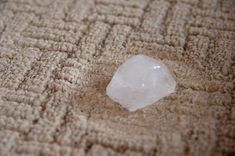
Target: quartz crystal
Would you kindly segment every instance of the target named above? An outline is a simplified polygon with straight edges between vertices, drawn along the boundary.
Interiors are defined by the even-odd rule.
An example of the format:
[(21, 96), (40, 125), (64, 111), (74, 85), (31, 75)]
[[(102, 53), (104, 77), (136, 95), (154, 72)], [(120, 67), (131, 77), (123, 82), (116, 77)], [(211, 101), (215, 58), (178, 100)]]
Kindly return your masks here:
[(176, 83), (173, 77), (167, 67), (160, 61), (144, 55), (136, 55), (129, 59), (118, 68), (111, 81), (106, 89), (107, 94), (112, 100), (121, 104), (122, 106), (130, 111), (134, 111), (138, 109), (142, 108), (148, 105), (152, 104), (162, 98), (174, 92), (176, 85)]

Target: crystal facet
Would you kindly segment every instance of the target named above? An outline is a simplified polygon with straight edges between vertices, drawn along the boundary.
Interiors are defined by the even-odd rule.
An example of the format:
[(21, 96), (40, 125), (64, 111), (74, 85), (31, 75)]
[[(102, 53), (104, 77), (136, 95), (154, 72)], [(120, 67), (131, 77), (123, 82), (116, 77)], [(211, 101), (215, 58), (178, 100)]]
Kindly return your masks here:
[(107, 94), (110, 98), (116, 102), (120, 103), (122, 106), (130, 111), (134, 111), (138, 109), (142, 108), (148, 105), (152, 104), (158, 100), (174, 92), (176, 85), (175, 81), (168, 69), (160, 60), (156, 60), (150, 57), (143, 55), (137, 55), (129, 59), (118, 68), (111, 81), (106, 89)]

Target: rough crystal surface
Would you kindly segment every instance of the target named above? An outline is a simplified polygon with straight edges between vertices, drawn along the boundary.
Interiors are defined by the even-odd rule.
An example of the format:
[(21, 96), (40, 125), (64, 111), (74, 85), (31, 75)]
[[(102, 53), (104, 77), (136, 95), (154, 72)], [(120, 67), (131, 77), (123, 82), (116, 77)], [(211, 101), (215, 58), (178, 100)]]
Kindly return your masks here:
[(118, 68), (111, 81), (106, 89), (107, 94), (110, 98), (116, 102), (120, 103), (122, 106), (130, 111), (134, 111), (138, 109), (142, 108), (148, 105), (152, 104), (162, 98), (174, 92), (176, 85), (176, 83), (174, 79), (166, 66), (160, 61), (144, 55), (136, 55), (129, 59)]

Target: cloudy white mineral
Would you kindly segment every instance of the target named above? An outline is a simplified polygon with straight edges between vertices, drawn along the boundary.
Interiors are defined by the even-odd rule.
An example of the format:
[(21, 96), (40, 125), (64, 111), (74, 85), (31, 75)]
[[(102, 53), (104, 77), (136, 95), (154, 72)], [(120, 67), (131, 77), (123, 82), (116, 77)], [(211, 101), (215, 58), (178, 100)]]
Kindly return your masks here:
[(106, 89), (107, 94), (110, 98), (116, 102), (120, 103), (122, 106), (130, 111), (134, 111), (138, 109), (142, 108), (148, 105), (152, 104), (162, 98), (174, 92), (176, 86), (176, 82), (172, 76), (168, 69), (160, 60), (156, 60), (150, 57), (143, 55), (137, 55), (130, 58), (118, 68), (111, 81)]

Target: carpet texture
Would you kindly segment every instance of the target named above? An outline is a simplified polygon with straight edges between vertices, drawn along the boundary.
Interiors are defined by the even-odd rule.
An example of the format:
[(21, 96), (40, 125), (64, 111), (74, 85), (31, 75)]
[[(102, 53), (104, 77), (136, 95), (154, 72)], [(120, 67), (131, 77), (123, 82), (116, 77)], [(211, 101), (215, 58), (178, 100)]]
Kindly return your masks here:
[[(139, 155), (174, 156), (192, 155), (199, 156), (230, 156), (235, 155), (235, 93), (234, 89), (235, 67), (235, 0), (87, 0), (0, 0), (0, 156), (32, 156), (54, 156), (113, 155), (117, 156), (124, 155), (141, 156)], [(176, 92), (148, 107), (131, 113), (112, 101), (105, 93), (105, 89), (117, 67), (128, 58), (137, 54), (145, 54), (155, 58), (159, 58), (167, 65), (174, 75), (177, 82), (177, 88)]]

